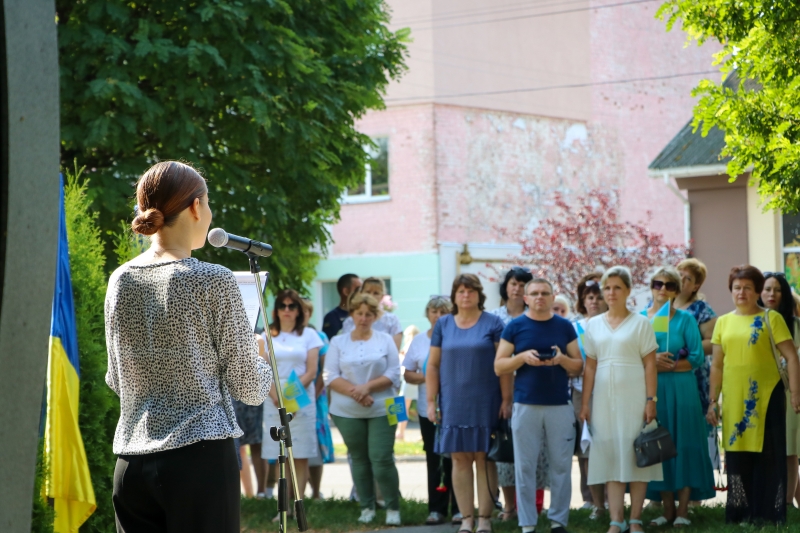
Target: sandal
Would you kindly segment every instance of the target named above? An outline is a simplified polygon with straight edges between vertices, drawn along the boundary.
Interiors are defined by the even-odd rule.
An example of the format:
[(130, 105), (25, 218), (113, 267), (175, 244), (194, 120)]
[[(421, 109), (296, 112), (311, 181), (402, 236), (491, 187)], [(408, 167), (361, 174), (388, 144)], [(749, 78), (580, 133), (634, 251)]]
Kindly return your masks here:
[(625, 533), (629, 530), (629, 526), (627, 522), (624, 519), (622, 522), (612, 521), (610, 522), (610, 526), (613, 527), (618, 527), (619, 529), (619, 533)]
[(650, 521), (650, 526), (653, 526), (658, 527), (666, 525), (670, 521), (664, 516), (660, 516)]
[(493, 530), (491, 524), (491, 516), (482, 516), (478, 515), (479, 519), (483, 518), (484, 519), (489, 520), (490, 528), (488, 529), (477, 529), (475, 533), (493, 533)]
[(683, 528), (683, 527), (691, 525), (691, 521), (686, 518), (681, 517), (677, 517), (673, 523), (673, 527), (678, 528)]
[[(636, 525), (640, 526), (642, 533), (644, 530), (643, 524), (642, 520), (638, 519), (629, 519), (628, 523), (630, 524), (628, 525)], [(634, 533), (640, 533), (638, 532), (631, 532)]]
[[(459, 533), (473, 533), (474, 527), (475, 527), (474, 523), (473, 523), (471, 528), (467, 529), (467, 528), (462, 527), (456, 532)], [(462, 525), (465, 520), (472, 520), (472, 515), (462, 515), (461, 520), (462, 518)]]
[(509, 521), (514, 519), (517, 518), (517, 514), (516, 510), (511, 509), (513, 510), (508, 511), (504, 510), (500, 513), (498, 515), (498, 519), (501, 521)]

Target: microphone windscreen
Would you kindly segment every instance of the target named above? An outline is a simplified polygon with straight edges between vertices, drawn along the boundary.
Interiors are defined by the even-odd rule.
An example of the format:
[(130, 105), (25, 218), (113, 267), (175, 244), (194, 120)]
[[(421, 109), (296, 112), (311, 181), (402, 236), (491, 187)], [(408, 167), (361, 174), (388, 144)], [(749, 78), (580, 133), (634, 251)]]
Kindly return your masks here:
[(215, 228), (210, 231), (208, 235), (208, 241), (212, 246), (217, 247), (221, 247), (225, 246), (228, 242), (228, 234), (223, 229), (219, 228)]

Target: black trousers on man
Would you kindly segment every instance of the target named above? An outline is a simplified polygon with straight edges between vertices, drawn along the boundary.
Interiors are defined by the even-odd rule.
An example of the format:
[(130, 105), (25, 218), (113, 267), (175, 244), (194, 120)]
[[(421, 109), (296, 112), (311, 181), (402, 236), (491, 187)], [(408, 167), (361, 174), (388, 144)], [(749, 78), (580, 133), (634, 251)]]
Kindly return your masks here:
[(207, 440), (176, 449), (140, 455), (127, 455), (118, 457), (114, 474), (113, 499), (118, 533), (240, 533), (240, 479), (234, 438), (220, 440)]
[[(434, 447), (436, 436), (436, 425), (425, 417), (419, 416), (419, 422), (426, 456), (429, 506), (429, 512), (436, 512), (448, 517), (448, 508), (452, 501), (452, 515), (459, 512), (453, 491), (452, 476), (452, 463), (450, 459), (444, 458), (434, 452)], [(438, 490), (442, 479), (444, 473), (444, 491)]]

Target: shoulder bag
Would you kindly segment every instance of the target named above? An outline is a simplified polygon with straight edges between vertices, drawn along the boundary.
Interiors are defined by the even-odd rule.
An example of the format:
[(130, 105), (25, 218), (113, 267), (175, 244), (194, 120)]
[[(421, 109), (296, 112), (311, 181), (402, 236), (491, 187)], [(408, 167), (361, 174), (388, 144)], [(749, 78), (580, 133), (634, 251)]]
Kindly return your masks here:
[(494, 462), (510, 463), (514, 463), (514, 451), (512, 434), (509, 421), (506, 419), (501, 419), (496, 430), (492, 433), (490, 447), (487, 455), (487, 459)]
[(789, 384), (788, 371), (782, 363), (782, 357), (775, 343), (770, 324), (769, 315), (769, 310), (765, 310), (764, 317), (765, 315), (765, 323), (769, 336), (772, 353), (785, 389), (786, 391), (790, 391)]
[(660, 425), (656, 418), (657, 428), (648, 432), (641, 432), (634, 442), (634, 449), (637, 467), (643, 468), (664, 462), (677, 456), (677, 451), (668, 429)]

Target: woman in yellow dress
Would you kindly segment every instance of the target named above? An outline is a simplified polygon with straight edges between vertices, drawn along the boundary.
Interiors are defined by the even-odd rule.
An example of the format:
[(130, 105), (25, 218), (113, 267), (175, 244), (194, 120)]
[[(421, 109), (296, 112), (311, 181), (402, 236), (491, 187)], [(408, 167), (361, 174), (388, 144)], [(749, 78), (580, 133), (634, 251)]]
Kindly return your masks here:
[(728, 284), (737, 310), (718, 318), (712, 338), (713, 354), (710, 383), (710, 404), (706, 419), (715, 427), (721, 412), (717, 402), (722, 391), (722, 444), (725, 449), (729, 488), (726, 509), (726, 522), (786, 523), (786, 401), (785, 390), (771, 346), (770, 335), (787, 364), (789, 376), (791, 405), (795, 412), (800, 411), (800, 367), (791, 335), (782, 316), (776, 311), (762, 309), (757, 302), (765, 282), (763, 274), (755, 267), (745, 265), (732, 268)]

